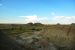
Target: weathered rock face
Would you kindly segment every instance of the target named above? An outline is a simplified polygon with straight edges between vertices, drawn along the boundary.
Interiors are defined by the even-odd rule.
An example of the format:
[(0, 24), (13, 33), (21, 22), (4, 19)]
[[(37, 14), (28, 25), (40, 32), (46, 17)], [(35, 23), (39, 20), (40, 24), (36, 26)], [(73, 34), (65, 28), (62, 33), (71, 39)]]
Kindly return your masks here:
[(51, 43), (49, 43), (46, 39), (42, 39), (37, 42), (34, 42), (32, 47), (36, 49), (34, 50), (57, 50), (55, 46)]
[(57, 50), (57, 49), (54, 45), (54, 44), (47, 42), (49, 41), (45, 39), (40, 36), (39, 36), (36, 34), (30, 35), (32, 36), (24, 37), (24, 35), (22, 34), (16, 37), (16, 41), (20, 44), (24, 45), (27, 49), (28, 47), (33, 49), (36, 50)]
[[(55, 43), (52, 43), (45, 38), (44, 38), (47, 35), (45, 34), (45, 36), (44, 37), (38, 34), (40, 34), (40, 32), (33, 32), (33, 34), (32, 35), (28, 35), (29, 34), (23, 33), (23, 34), (21, 33), (21, 34), (16, 36), (16, 39), (15, 40), (12, 40), (10, 37), (8, 37), (9, 36), (4, 33), (0, 30), (0, 50), (75, 50), (75, 48), (72, 48), (70, 47), (70, 48), (60, 44), (56, 45)], [(56, 39), (63, 40), (64, 37), (64, 34), (62, 35), (62, 34), (58, 34), (58, 33), (60, 30), (56, 30), (56, 32), (55, 33), (57, 33), (57, 34), (53, 34), (54, 33), (54, 31), (50, 31), (51, 34), (50, 35), (53, 35), (53, 37), (50, 38), (55, 38), (54, 35), (57, 35), (57, 34), (59, 35), (61, 35), (61, 38), (60, 39), (58, 38)], [(44, 32), (44, 33), (46, 33)], [(48, 32), (48, 31), (47, 31)], [(61, 31), (62, 32), (62, 31)], [(41, 32), (42, 33), (42, 32)], [(43, 34), (42, 34), (43, 35)], [(58, 36), (59, 37), (59, 36)], [(62, 38), (63, 37), (63, 38)], [(55, 41), (56, 42), (56, 41)], [(66, 44), (66, 43), (65, 44)]]
[(21, 45), (9, 37), (7, 36), (9, 35), (7, 35), (0, 30), (0, 50), (31, 50), (31, 48), (29, 49), (26, 48)]

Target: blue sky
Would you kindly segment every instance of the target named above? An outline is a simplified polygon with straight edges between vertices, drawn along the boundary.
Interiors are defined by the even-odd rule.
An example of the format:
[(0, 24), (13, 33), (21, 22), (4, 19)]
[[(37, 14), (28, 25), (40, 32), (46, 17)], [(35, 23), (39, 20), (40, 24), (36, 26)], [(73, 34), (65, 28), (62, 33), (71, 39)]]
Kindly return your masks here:
[(34, 24), (34, 22), (49, 23), (74, 23), (75, 19), (75, 0), (0, 0), (0, 23), (22, 23), (33, 22)]

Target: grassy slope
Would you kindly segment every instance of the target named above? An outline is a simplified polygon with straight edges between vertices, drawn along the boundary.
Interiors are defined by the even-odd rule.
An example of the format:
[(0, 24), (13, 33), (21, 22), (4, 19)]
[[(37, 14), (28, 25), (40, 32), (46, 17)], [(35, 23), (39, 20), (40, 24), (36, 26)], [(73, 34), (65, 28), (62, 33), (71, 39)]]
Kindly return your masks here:
[[(40, 31), (40, 35), (44, 38), (48, 38), (49, 41), (57, 45), (58, 46), (63, 47), (61, 48), (66, 47), (70, 48), (73, 47), (74, 47), (75, 43), (75, 30), (74, 32), (75, 28), (75, 25), (71, 26), (72, 25), (11, 25), (13, 26), (9, 25), (0, 25), (0, 29), (3, 29), (3, 33), (4, 32), (13, 37), (14, 38), (15, 37), (16, 39), (16, 35), (23, 33), (25, 33), (25, 32), (30, 34), (31, 36), (32, 34), (28, 32)], [(66, 49), (68, 50), (70, 49)], [(71, 50), (72, 50), (72, 49), (71, 48)]]

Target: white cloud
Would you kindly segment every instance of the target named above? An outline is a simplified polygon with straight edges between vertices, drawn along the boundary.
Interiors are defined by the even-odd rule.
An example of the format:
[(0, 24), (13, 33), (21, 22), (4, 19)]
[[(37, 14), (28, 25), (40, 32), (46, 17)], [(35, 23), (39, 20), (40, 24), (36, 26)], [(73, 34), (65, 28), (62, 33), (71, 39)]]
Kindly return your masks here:
[(37, 22), (38, 17), (35, 15), (31, 16), (20, 16), (24, 18), (25, 18), (25, 22), (27, 23), (32, 22), (34, 23)]
[(0, 20), (0, 23), (18, 23), (22, 24), (31, 22), (34, 23), (39, 22), (45, 24), (58, 24), (56, 23), (64, 24), (68, 24), (75, 23), (75, 16), (60, 16), (48, 17), (38, 17), (37, 15), (33, 15), (31, 16), (20, 16), (19, 19), (15, 19), (17, 18), (10, 20), (12, 19), (5, 19), (7, 20), (3, 19), (5, 20)]
[(75, 23), (75, 16), (56, 16), (52, 18), (52, 22), (55, 23), (67, 24)]
[(45, 24), (54, 24), (58, 23), (63, 24), (68, 24), (75, 23), (75, 16), (60, 16), (48, 17), (38, 17), (37, 15), (34, 15), (30, 16), (19, 16), (21, 17), (26, 20), (23, 20), (26, 22), (24, 23), (29, 23), (30, 22), (34, 23), (39, 22)]
[(45, 24), (49, 24), (49, 18), (47, 17), (40, 17), (38, 22)]
[(38, 17), (37, 15), (34, 15), (30, 16), (19, 16), (25, 19), (25, 21), (24, 19), (25, 23), (29, 23), (30, 22), (35, 23), (39, 22), (42, 23), (46, 23), (48, 19), (47, 17)]

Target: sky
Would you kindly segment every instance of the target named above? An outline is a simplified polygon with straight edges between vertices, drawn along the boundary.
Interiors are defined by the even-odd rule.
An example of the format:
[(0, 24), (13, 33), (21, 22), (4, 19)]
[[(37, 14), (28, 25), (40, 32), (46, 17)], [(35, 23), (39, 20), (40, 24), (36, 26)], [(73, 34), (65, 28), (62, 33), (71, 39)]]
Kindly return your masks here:
[(45, 24), (57, 24), (55, 23), (66, 24), (75, 23), (75, 0), (0, 0), (0, 23), (16, 23), (23, 24), (31, 22), (34, 23), (39, 22)]

